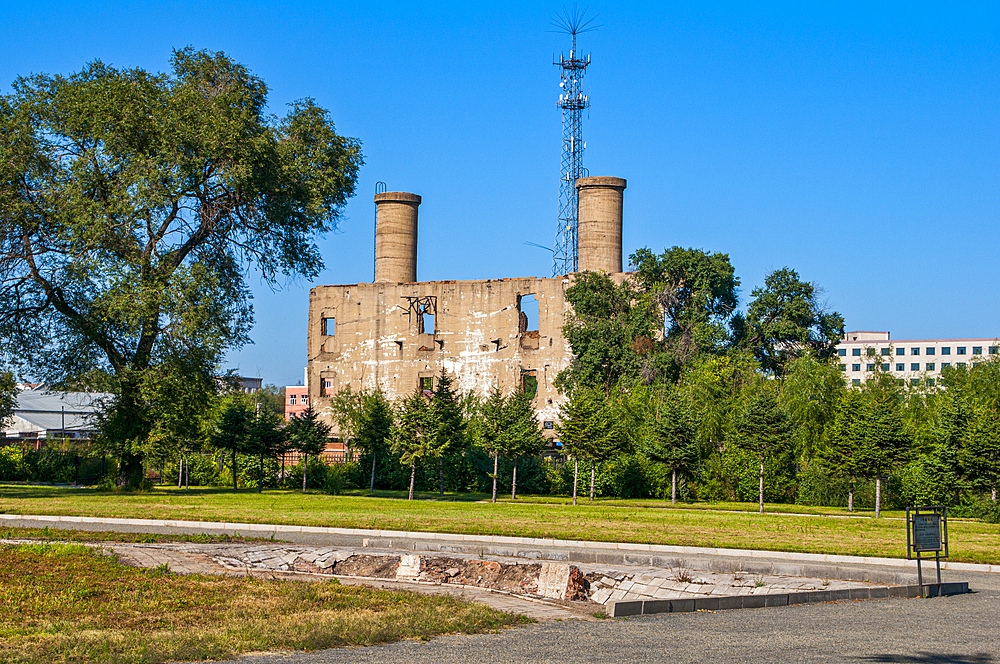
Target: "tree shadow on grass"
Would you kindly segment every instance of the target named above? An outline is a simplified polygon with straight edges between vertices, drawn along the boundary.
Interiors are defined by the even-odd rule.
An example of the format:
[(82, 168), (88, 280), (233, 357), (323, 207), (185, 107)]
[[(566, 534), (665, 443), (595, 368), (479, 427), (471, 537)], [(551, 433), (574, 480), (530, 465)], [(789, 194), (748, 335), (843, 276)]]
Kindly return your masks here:
[(988, 664), (997, 661), (992, 655), (985, 653), (980, 653), (969, 655), (942, 653), (919, 652), (915, 654), (879, 654), (858, 658), (864, 661), (886, 663), (915, 664)]

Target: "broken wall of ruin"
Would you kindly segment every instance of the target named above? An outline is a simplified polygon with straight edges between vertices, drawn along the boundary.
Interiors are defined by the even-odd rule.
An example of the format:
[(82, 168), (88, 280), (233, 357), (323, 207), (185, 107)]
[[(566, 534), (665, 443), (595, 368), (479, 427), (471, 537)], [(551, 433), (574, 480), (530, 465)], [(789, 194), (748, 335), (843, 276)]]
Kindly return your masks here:
[[(538, 385), (534, 402), (539, 422), (556, 421), (563, 398), (551, 383), (573, 358), (561, 331), (565, 315), (570, 309), (564, 294), (571, 280), (564, 278), (518, 278), (491, 280), (361, 284), (315, 287), (310, 294), (308, 345), (308, 370), (310, 401), (325, 420), (331, 422), (328, 396), (350, 385), (354, 391), (380, 389), (393, 400), (435, 383), (443, 367), (452, 376), (458, 391), (486, 394), (496, 385), (507, 395), (533, 376)], [(538, 330), (529, 330), (520, 309), (521, 298), (533, 294), (538, 303)]]

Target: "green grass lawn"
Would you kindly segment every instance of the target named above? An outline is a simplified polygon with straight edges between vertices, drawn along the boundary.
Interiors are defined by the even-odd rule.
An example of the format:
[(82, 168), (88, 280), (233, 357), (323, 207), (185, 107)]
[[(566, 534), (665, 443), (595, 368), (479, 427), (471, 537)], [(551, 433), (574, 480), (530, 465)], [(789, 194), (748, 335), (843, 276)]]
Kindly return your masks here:
[[(408, 501), (382, 494), (374, 498), (357, 495), (336, 496), (281, 490), (264, 492), (205, 489), (180, 490), (167, 488), (137, 493), (100, 493), (90, 489), (0, 486), (0, 513), (172, 519), (283, 524), (606, 541), (892, 557), (905, 557), (905, 522), (899, 518), (872, 519), (870, 512), (849, 516), (845, 510), (769, 504), (765, 509), (782, 513), (759, 515), (752, 511), (737, 511), (748, 506), (732, 503), (670, 507), (661, 501), (582, 500), (576, 508), (566, 499), (542, 497), (493, 504), (481, 501), (485, 496), (447, 496), (443, 501), (434, 494), (421, 495), (431, 499)], [(969, 520), (950, 520), (951, 561), (1000, 563), (1000, 526)], [(884, 513), (886, 517), (901, 516), (897, 513)]]
[(525, 620), (478, 604), (467, 603), (449, 596), (384, 591), (361, 586), (342, 586), (334, 580), (318, 582), (263, 580), (257, 578), (195, 575), (179, 576), (167, 572), (129, 567), (81, 545), (42, 544), (0, 547), (0, 653), (0, 661), (39, 664), (58, 662), (139, 662), (152, 664), (171, 661), (233, 658), (241, 653), (281, 649), (315, 649), (349, 645), (369, 645), (407, 638), (425, 638), (444, 633), (490, 631)]

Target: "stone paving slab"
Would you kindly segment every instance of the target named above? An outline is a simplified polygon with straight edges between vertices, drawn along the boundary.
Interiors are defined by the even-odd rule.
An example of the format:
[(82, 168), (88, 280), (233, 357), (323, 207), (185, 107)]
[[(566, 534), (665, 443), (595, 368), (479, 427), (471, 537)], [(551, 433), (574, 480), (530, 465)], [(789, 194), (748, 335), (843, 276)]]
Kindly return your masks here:
[[(738, 569), (728, 573), (702, 571), (695, 573), (685, 568), (620, 567), (612, 569), (602, 565), (582, 564), (578, 566), (543, 564), (536, 574), (537, 586), (500, 588), (520, 595), (557, 599), (588, 599), (597, 604), (625, 601), (688, 599), (710, 596), (776, 595), (807, 591), (834, 591), (869, 588), (876, 584), (835, 579), (807, 578), (745, 573)], [(264, 543), (139, 543), (112, 545), (115, 551), (140, 565), (149, 567), (166, 564), (176, 571), (189, 571), (212, 565), (236, 572), (307, 572), (336, 575), (330, 567), (316, 565), (319, 560), (346, 560), (354, 556), (382, 556), (386, 559), (398, 559), (399, 563), (391, 577), (397, 580), (430, 580), (421, 571), (420, 556), (389, 550), (361, 549), (357, 550)], [(493, 556), (472, 556), (453, 554), (452, 560), (490, 561), (516, 569), (526, 569), (522, 559)], [(588, 579), (585, 595), (570, 597), (567, 587), (570, 571), (574, 566)], [(480, 585), (474, 581), (455, 578), (459, 585)], [(446, 586), (453, 579), (430, 578)]]

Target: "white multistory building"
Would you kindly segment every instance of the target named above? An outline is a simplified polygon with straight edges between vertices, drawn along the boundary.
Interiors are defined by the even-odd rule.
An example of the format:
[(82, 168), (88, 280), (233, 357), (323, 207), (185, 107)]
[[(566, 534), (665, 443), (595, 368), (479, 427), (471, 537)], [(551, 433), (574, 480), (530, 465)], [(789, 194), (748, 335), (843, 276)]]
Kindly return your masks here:
[(845, 334), (843, 339), (835, 348), (846, 379), (853, 385), (858, 385), (878, 371), (890, 374), (911, 384), (936, 385), (940, 378), (942, 369), (949, 366), (962, 367), (1000, 355), (1000, 338), (928, 339), (913, 339), (891, 340), (889, 331), (853, 331)]

